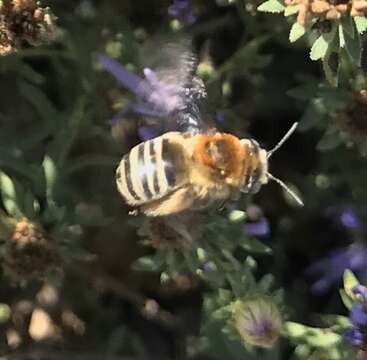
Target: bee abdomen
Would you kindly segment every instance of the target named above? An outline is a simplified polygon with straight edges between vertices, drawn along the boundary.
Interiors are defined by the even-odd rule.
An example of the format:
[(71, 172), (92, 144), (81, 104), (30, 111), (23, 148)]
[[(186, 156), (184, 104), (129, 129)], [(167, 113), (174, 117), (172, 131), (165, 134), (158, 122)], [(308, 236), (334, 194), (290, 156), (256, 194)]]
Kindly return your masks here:
[(116, 173), (116, 178), (118, 190), (128, 203), (132, 205), (140, 205), (160, 198), (173, 191), (176, 187), (175, 165), (171, 159), (169, 152), (169, 139), (158, 137), (135, 146), (129, 153), (125, 155), (121, 161)]

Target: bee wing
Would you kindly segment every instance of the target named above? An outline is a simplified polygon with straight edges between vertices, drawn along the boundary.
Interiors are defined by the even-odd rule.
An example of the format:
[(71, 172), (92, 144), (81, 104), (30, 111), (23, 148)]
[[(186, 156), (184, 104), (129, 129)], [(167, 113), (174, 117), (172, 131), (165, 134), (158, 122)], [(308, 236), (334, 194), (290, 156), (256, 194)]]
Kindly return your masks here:
[(205, 131), (212, 127), (206, 117), (207, 97), (207, 93), (203, 82), (195, 73), (197, 66), (197, 60), (191, 50), (190, 42), (186, 39), (175, 43), (167, 43), (163, 46), (159, 46), (159, 53), (152, 60), (152, 68), (144, 68), (144, 74), (147, 81), (142, 84), (142, 91), (145, 104), (139, 104), (144, 106), (148, 102), (151, 106), (151, 114), (160, 115), (155, 117), (163, 119), (162, 124), (164, 131), (199, 132)]

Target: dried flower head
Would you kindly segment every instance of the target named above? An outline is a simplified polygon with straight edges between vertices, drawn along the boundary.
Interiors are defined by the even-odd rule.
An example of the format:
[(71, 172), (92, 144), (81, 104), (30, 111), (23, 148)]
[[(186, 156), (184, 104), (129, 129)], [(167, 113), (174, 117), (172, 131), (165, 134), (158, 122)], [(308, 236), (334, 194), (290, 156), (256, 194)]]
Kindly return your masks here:
[(42, 279), (47, 271), (57, 268), (60, 258), (55, 246), (52, 241), (38, 224), (32, 223), (25, 219), (18, 222), (15, 226), (12, 235), (6, 243), (6, 249), (3, 264), (3, 271), (15, 282), (22, 282), (34, 279)]
[(8, 0), (0, 2), (0, 54), (5, 55), (16, 51), (22, 48), (25, 43), (35, 46), (37, 46), (45, 42), (51, 41), (55, 36), (55, 28), (54, 21), (55, 17), (51, 13), (49, 8), (42, 8), (36, 0)]
[(282, 325), (282, 320), (280, 312), (277, 306), (270, 297), (264, 296), (254, 297), (237, 301), (234, 306), (233, 317), (233, 323), (234, 327), (244, 343), (265, 348), (272, 348), (279, 337)]
[(367, 1), (363, 0), (285, 0), (286, 7), (287, 6), (299, 5), (299, 9), (297, 18), (297, 22), (301, 25), (304, 26), (309, 18), (310, 17), (314, 17), (320, 19), (321, 21), (328, 20), (336, 20), (340, 19), (342, 15), (346, 14), (350, 14), (352, 16), (363, 16), (365, 11), (367, 10)]

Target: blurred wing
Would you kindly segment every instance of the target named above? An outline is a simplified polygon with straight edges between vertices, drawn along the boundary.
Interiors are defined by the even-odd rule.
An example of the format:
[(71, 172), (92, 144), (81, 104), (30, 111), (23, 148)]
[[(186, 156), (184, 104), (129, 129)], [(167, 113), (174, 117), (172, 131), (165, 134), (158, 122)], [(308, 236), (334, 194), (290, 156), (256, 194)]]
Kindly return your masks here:
[[(151, 60), (154, 71), (149, 68), (144, 69), (144, 74), (147, 81), (143, 86), (147, 86), (147, 89), (143, 91), (147, 95), (145, 97), (153, 106), (152, 110), (162, 114), (164, 131), (170, 131), (172, 130), (184, 132), (202, 132), (212, 128), (207, 119), (206, 113), (207, 95), (203, 81), (194, 73), (197, 67), (197, 59), (192, 53), (189, 41), (184, 40), (175, 44), (169, 43), (160, 47), (155, 44), (156, 54)], [(157, 54), (157, 47), (159, 51)]]

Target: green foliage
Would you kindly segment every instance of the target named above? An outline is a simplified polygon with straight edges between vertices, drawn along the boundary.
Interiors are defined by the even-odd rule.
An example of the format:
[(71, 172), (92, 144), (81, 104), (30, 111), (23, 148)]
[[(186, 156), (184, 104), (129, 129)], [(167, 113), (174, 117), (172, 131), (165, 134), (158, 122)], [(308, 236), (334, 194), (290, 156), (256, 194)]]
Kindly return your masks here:
[[(301, 5), (286, 5), (283, 1), (269, 0), (258, 6), (245, 0), (191, 2), (199, 19), (189, 25), (181, 17), (173, 20), (167, 13), (168, 1), (102, 1), (50, 2), (59, 18), (59, 36), (52, 44), (21, 49), (18, 53), (0, 58), (2, 95), (0, 101), (0, 234), (1, 286), (0, 322), (2, 326), (0, 353), (23, 351), (22, 344), (42, 348), (47, 342), (47, 358), (52, 359), (53, 344), (58, 343), (57, 348), (81, 349), (97, 357), (126, 357), (139, 360), (211, 357), (211, 359), (287, 360), (290, 352), (295, 359), (319, 360), (352, 359), (356, 356), (343, 340), (343, 332), (352, 325), (346, 316), (325, 314), (345, 314), (335, 286), (330, 284), (329, 292), (316, 300), (305, 268), (325, 254), (365, 238), (365, 229), (345, 229), (334, 209), (357, 205), (362, 221), (366, 222), (365, 156), (367, 147), (363, 95), (366, 85), (361, 36), (367, 29), (367, 17), (346, 14), (330, 23), (330, 29), (319, 29), (319, 18), (309, 16), (304, 26), (296, 21)], [(223, 210), (211, 209), (200, 212), (188, 226), (190, 241), (159, 245), (146, 229), (146, 224), (154, 220), (141, 216), (131, 218), (115, 187), (115, 169), (122, 156), (138, 143), (137, 128), (158, 121), (129, 112), (113, 129), (107, 121), (134, 97), (102, 70), (95, 60), (98, 53), (109, 55), (137, 74), (162, 54), (155, 42), (161, 37), (175, 40), (182, 35), (192, 38), (199, 56), (197, 72), (207, 85), (209, 106), (202, 117), (216, 121), (215, 113), (223, 115), (215, 124), (218, 129), (243, 138), (255, 138), (264, 149), (273, 148), (289, 124), (300, 121), (299, 130), (269, 161), (270, 172), (298, 188), (307, 205), (301, 209), (294, 207), (275, 184), (264, 185), (257, 196), (247, 195), (225, 205)], [(250, 300), (256, 316), (263, 298), (272, 303), (286, 320), (280, 341), (263, 343), (244, 339), (234, 325), (235, 307)], [(52, 259), (36, 257), (30, 253), (8, 252), (12, 246), (21, 252), (24, 243), (37, 241), (14, 228), (23, 219), (42, 228), (40, 239), (55, 248), (61, 260), (59, 271), (32, 281), (13, 284), (6, 270), (18, 263), (23, 270), (41, 260), (52, 263)], [(46, 338), (38, 339), (30, 325), (41, 308), (56, 325)], [(356, 300), (351, 290), (359, 283), (353, 273), (346, 270), (340, 296), (346, 308), (351, 309)], [(250, 235), (244, 225), (258, 225), (259, 218), (268, 220), (266, 234)], [(199, 285), (193, 288), (175, 281), (182, 277), (196, 280)], [(320, 279), (327, 282), (335, 264), (331, 261)], [(182, 230), (186, 223), (175, 222), (173, 230)], [(320, 60), (321, 76), (317, 65), (308, 60)], [(250, 208), (256, 203), (259, 214)], [(285, 18), (265, 13), (284, 14)], [(254, 346), (273, 347), (266, 350)]]
[(356, 16), (358, 17), (354, 17), (354, 21), (358, 32), (360, 34), (364, 33), (367, 29), (367, 19), (366, 17)]
[(303, 26), (297, 23), (294, 23), (290, 31), (289, 37), (289, 41), (292, 43), (296, 41), (300, 38), (305, 34), (306, 30)]
[(265, 2), (258, 6), (257, 10), (262, 12), (279, 13), (284, 11), (285, 9), (284, 5), (279, 1), (277, 0), (269, 0)]
[(358, 280), (352, 272), (348, 269), (346, 270), (345, 270), (343, 278), (344, 290), (347, 296), (353, 299), (354, 297), (352, 290), (358, 285), (359, 285), (359, 281)]

